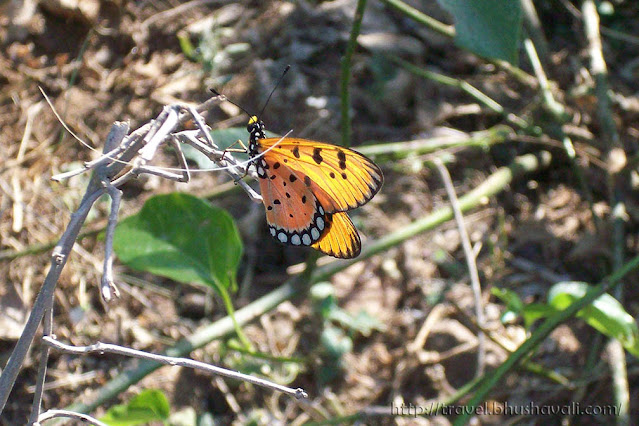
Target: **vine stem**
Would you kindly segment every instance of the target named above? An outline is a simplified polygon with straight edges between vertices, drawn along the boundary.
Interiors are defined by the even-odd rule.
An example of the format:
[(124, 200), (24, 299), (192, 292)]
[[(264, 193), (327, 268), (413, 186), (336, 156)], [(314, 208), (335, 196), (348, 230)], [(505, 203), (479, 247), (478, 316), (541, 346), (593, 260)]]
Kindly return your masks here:
[[(612, 238), (613, 266), (616, 271), (623, 265), (625, 250), (625, 221), (626, 211), (624, 196), (625, 177), (623, 173), (627, 160), (612, 114), (609, 92), (608, 73), (603, 51), (599, 25), (600, 21), (595, 3), (591, 0), (584, 0), (582, 4), (582, 10), (584, 29), (588, 42), (588, 53), (590, 57), (590, 71), (595, 82), (595, 93), (597, 97), (597, 109), (606, 155), (608, 178), (609, 201), (612, 212), (610, 219), (612, 226)], [(629, 410), (630, 402), (628, 376), (624, 350), (622, 344), (617, 340), (611, 340), (607, 346), (611, 371), (613, 379), (614, 398), (621, 410), (617, 422), (618, 426), (630, 424), (630, 415)], [(621, 302), (623, 301), (623, 287), (619, 286), (614, 292), (614, 296)]]
[(341, 126), (342, 146), (346, 147), (350, 146), (351, 136), (352, 131), (351, 126), (350, 108), (351, 100), (350, 94), (351, 68), (351, 62), (357, 43), (357, 38), (360, 32), (364, 12), (367, 2), (366, 0), (358, 0), (353, 25), (351, 31), (349, 40), (346, 51), (341, 64)]

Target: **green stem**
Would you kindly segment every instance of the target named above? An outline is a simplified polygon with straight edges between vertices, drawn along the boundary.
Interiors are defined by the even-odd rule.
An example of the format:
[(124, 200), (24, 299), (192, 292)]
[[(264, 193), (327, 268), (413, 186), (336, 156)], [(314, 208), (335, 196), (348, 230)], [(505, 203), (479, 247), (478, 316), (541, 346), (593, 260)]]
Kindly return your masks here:
[(512, 113), (506, 112), (502, 106), (494, 100), (464, 80), (458, 79), (430, 71), (414, 65), (395, 56), (386, 56), (389, 60), (399, 65), (408, 71), (419, 76), (436, 82), (444, 85), (456, 88), (464, 92), (494, 112), (502, 116), (521, 129), (528, 129), (532, 126), (521, 118)]
[(231, 319), (236, 333), (238, 337), (246, 349), (250, 352), (254, 352), (254, 349), (250, 341), (243, 332), (241, 327), (236, 318), (235, 311), (230, 296), (228, 292), (225, 288), (220, 286), (216, 286), (225, 306), (228, 315)]
[(541, 23), (532, 0), (520, 0), (521, 2), (524, 19), (524, 25), (532, 40), (533, 40), (536, 47), (544, 64), (548, 64), (550, 55), (547, 41), (544, 35)]
[(341, 64), (341, 123), (342, 145), (346, 147), (350, 146), (351, 138), (350, 103), (351, 105), (350, 91), (349, 87), (351, 78), (351, 63), (357, 42), (357, 38), (360, 32), (364, 11), (366, 4), (366, 0), (358, 0), (357, 6), (347, 48)]
[(494, 112), (500, 115), (504, 115), (504, 109), (501, 105), (485, 94), (464, 80), (454, 78), (427, 70), (416, 66), (395, 56), (387, 56), (388, 59), (414, 74), (445, 85), (457, 88), (468, 94), (476, 100), (484, 105)]
[(390, 6), (403, 13), (407, 16), (435, 31), (438, 33), (446, 36), (452, 38), (456, 35), (455, 29), (452, 25), (447, 25), (425, 14), (403, 2), (398, 0), (382, 0), (382, 2)]
[[(603, 148), (606, 152), (609, 197), (612, 214), (610, 218), (612, 226), (612, 238), (613, 266), (616, 270), (623, 263), (625, 252), (625, 221), (626, 209), (624, 196), (626, 177), (620, 173), (627, 160), (625, 152), (613, 117), (609, 92), (608, 73), (603, 51), (599, 25), (600, 21), (595, 3), (591, 0), (583, 0), (582, 7), (584, 29), (588, 42), (588, 52), (591, 61), (590, 72), (595, 81), (595, 91), (597, 98), (597, 111), (604, 143)], [(630, 425), (630, 395), (625, 354), (622, 344), (617, 340), (612, 340), (607, 346), (613, 382), (614, 399), (617, 405), (622, 408), (616, 423), (620, 425)], [(613, 294), (621, 303), (623, 300), (623, 288), (619, 287)]]
[[(593, 287), (580, 299), (576, 301), (566, 309), (555, 314), (542, 323), (538, 329), (501, 365), (495, 370), (483, 377), (476, 393), (468, 403), (467, 407), (476, 407), (487, 398), (488, 394), (510, 370), (514, 368), (522, 359), (532, 353), (557, 326), (576, 315), (582, 309), (590, 304), (599, 297), (619, 284), (624, 276), (639, 266), (639, 256), (637, 256), (598, 285)], [(455, 425), (464, 425), (468, 423), (472, 413), (468, 410), (455, 420)]]
[(569, 389), (574, 389), (575, 385), (567, 378), (563, 375), (532, 361), (529, 361), (522, 363), (522, 367), (526, 370), (537, 375), (545, 378), (550, 381), (554, 382)]
[(375, 157), (384, 155), (393, 158), (401, 158), (430, 153), (453, 148), (460, 148), (479, 147), (485, 149), (495, 144), (504, 142), (514, 135), (514, 130), (506, 125), (497, 125), (488, 129), (467, 134), (459, 134), (407, 141), (368, 145), (367, 146), (357, 147), (357, 151), (365, 155)]
[(564, 123), (570, 119), (570, 115), (566, 113), (564, 106), (555, 100), (547, 77), (533, 43), (529, 38), (524, 41), (524, 46), (539, 83), (540, 88), (545, 107), (559, 123)]
[[(34, 244), (21, 251), (8, 250), (0, 251), (0, 260), (12, 260), (21, 257), (43, 253), (54, 248), (58, 241), (50, 241), (50, 242), (39, 244)], [(77, 242), (87, 237), (94, 236), (105, 230), (104, 226), (99, 228), (85, 231), (79, 234), (77, 238)]]
[(249, 351), (244, 347), (240, 345), (235, 341), (229, 341), (227, 345), (229, 349), (243, 354), (255, 358), (274, 362), (283, 363), (288, 363), (305, 364), (310, 361), (304, 358), (294, 357), (276, 356), (261, 352), (255, 351)]
[[(558, 124), (565, 123), (570, 118), (563, 105), (556, 101), (553, 95), (553, 90), (551, 87), (545, 71), (537, 54), (536, 48), (530, 39), (526, 39), (524, 42), (525, 49), (536, 76), (539, 82), (539, 89), (541, 92), (545, 107), (550, 113)], [(594, 207), (593, 195), (582, 170), (576, 159), (576, 152), (571, 139), (567, 136), (559, 125), (559, 135), (561, 139), (566, 153), (570, 161), (571, 167), (576, 177), (582, 191), (589, 204), (590, 210), (597, 229), (601, 229), (598, 219), (598, 215), (595, 214)]]
[(604, 26), (600, 26), (600, 30), (602, 34), (606, 35), (608, 37), (616, 40), (620, 40), (626, 43), (639, 45), (639, 37), (618, 31)]

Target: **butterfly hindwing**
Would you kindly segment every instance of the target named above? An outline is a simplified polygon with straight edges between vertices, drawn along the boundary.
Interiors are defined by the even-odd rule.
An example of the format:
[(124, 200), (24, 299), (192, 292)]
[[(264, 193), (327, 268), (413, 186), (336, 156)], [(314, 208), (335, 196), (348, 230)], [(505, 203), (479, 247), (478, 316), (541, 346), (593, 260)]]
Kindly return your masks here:
[(264, 154), (264, 158), (271, 164), (280, 166), (285, 165), (290, 169), (294, 170), (306, 185), (310, 187), (326, 210), (330, 212), (348, 211), (364, 204), (372, 198), (382, 186), (383, 176), (378, 166), (365, 156), (352, 150), (324, 143), (295, 138), (267, 138), (258, 140), (260, 147), (265, 150), (279, 142), (274, 148)]
[(309, 246), (319, 240), (324, 233), (326, 228), (325, 211), (309, 187), (304, 184), (303, 180), (299, 179), (296, 173), (284, 165), (274, 169), (274, 164), (268, 163), (265, 158), (266, 170), (265, 177), (260, 179), (260, 189), (266, 211), (266, 215), (270, 233), (274, 238), (283, 243), (293, 245), (302, 245)]
[(319, 241), (313, 244), (312, 247), (324, 253), (334, 257), (347, 259), (356, 257), (360, 254), (361, 248), (361, 241), (358, 233), (347, 213), (341, 212), (335, 213), (326, 213), (326, 231)]
[(270, 233), (278, 241), (285, 244), (310, 246), (326, 254), (340, 258), (353, 258), (360, 254), (361, 247), (360, 238), (357, 231), (347, 214), (342, 212), (332, 213), (327, 213), (308, 186), (299, 178), (297, 173), (285, 166), (278, 167), (280, 173), (273, 173), (273, 164), (266, 162), (267, 167), (266, 178), (260, 179), (260, 188), (266, 211), (266, 215)]

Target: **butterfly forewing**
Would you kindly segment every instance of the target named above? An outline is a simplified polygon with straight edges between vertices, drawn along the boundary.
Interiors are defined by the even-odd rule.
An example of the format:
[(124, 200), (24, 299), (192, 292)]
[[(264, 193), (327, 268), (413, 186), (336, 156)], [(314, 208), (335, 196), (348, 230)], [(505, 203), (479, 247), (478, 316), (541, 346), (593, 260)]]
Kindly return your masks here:
[(382, 186), (383, 176), (380, 169), (371, 160), (355, 151), (332, 145), (298, 138), (287, 138), (283, 140), (276, 138), (259, 139), (260, 147), (265, 150), (277, 143), (275, 148), (265, 153), (264, 158), (270, 163), (279, 167), (284, 165), (297, 172), (298, 176), (315, 192), (323, 207), (329, 212), (348, 211), (364, 204), (372, 198)]

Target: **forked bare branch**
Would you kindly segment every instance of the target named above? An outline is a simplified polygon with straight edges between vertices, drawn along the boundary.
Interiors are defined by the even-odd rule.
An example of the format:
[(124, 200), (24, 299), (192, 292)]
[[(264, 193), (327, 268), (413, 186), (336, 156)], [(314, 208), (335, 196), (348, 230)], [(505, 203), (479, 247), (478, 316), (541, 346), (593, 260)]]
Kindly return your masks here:
[[(70, 416), (67, 412), (55, 410), (40, 414), (43, 390), (50, 347), (74, 353), (108, 352), (149, 359), (167, 364), (196, 368), (270, 388), (298, 398), (306, 398), (307, 394), (301, 389), (293, 389), (250, 376), (186, 359), (165, 357), (100, 343), (84, 348), (75, 348), (61, 344), (53, 339), (53, 296), (55, 287), (81, 228), (93, 204), (104, 194), (109, 194), (111, 202), (105, 241), (105, 257), (100, 292), (102, 298), (106, 303), (119, 296), (113, 273), (113, 242), (122, 193), (118, 188), (127, 181), (146, 173), (181, 182), (188, 182), (191, 174), (181, 147), (182, 142), (191, 145), (232, 177), (247, 193), (252, 200), (260, 202), (261, 196), (242, 180), (249, 173), (248, 168), (250, 161), (238, 162), (229, 151), (221, 150), (212, 139), (209, 128), (199, 113), (215, 102), (219, 102), (223, 97), (216, 96), (197, 108), (179, 104), (166, 106), (155, 120), (130, 133), (128, 124), (116, 122), (107, 137), (102, 155), (95, 160), (85, 163), (83, 168), (52, 177), (56, 181), (89, 171), (93, 173), (85, 194), (77, 210), (72, 215), (68, 226), (52, 254), (51, 267), (35, 303), (23, 332), (0, 378), (0, 413), (2, 412), (42, 319), (45, 318), (44, 336), (36, 387), (29, 424), (35, 424), (59, 416)], [(179, 168), (174, 169), (151, 165), (159, 149), (167, 143), (174, 148)], [(183, 124), (192, 119), (196, 126), (196, 130), (183, 130)], [(62, 123), (69, 132), (74, 133)]]

